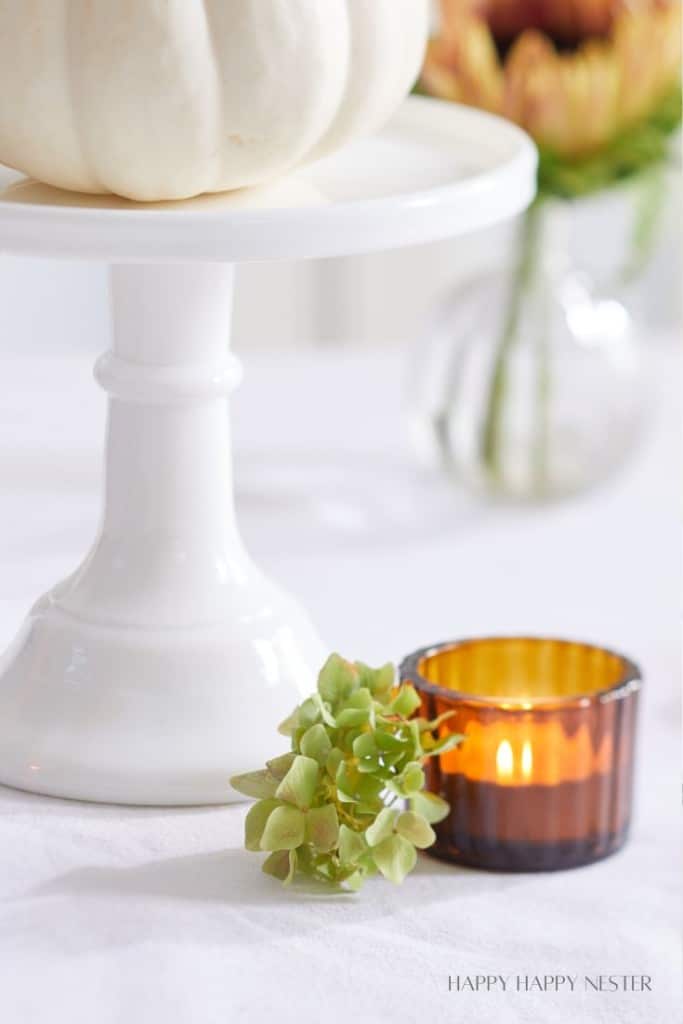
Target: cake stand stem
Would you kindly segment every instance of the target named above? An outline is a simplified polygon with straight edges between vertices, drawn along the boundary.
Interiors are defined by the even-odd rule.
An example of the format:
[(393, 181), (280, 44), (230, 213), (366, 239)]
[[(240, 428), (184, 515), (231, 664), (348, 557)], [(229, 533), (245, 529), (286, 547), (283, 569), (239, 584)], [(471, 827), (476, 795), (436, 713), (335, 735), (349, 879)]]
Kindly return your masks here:
[(95, 800), (150, 804), (196, 804), (233, 799), (228, 782), (230, 774), (259, 766), (277, 745), (276, 726), (311, 688), (325, 651), (302, 610), (254, 567), (239, 537), (234, 512), (227, 396), (240, 381), (240, 364), (228, 349), (233, 290), (233, 268), (224, 264), (150, 265), (120, 265), (112, 268), (114, 347), (96, 363), (96, 377), (109, 396), (104, 507), (100, 531), (92, 550), (78, 570), (37, 603), (17, 641), (0, 664), (0, 782), (44, 793)]
[(241, 379), (240, 363), (228, 350), (233, 289), (233, 268), (224, 264), (176, 266), (117, 266), (112, 269), (114, 348), (97, 362), (96, 377), (110, 397), (103, 522), (100, 539), (66, 602), (73, 612), (87, 616), (94, 605), (106, 621), (154, 628), (216, 623), (225, 613), (226, 580), (238, 583), (248, 573), (247, 557), (237, 531), (234, 510), (230, 452), (230, 430), (227, 397)]

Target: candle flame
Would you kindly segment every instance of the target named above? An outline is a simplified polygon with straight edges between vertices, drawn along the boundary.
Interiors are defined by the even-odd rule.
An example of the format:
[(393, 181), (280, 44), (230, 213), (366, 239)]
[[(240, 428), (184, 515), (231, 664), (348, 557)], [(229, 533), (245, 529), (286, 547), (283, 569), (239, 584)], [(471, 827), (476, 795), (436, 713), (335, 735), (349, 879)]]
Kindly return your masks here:
[(511, 745), (507, 740), (503, 740), (499, 745), (496, 756), (496, 768), (499, 779), (510, 779), (513, 773), (514, 765), (513, 753)]
[(521, 757), (516, 765), (514, 752), (511, 742), (503, 739), (498, 746), (496, 756), (496, 770), (498, 782), (509, 783), (516, 777), (520, 782), (519, 775), (524, 782), (530, 781), (533, 774), (533, 750), (530, 740), (525, 740), (521, 749)]
[(443, 773), (461, 774), (470, 779), (503, 785), (556, 784), (563, 781), (583, 781), (594, 773), (607, 774), (612, 771), (614, 755), (614, 737), (607, 730), (597, 744), (588, 725), (583, 723), (572, 735), (567, 735), (561, 716), (547, 715), (542, 722), (530, 723), (526, 721), (513, 722), (503, 721), (484, 725), (474, 720), (467, 724), (467, 741), (440, 757)]

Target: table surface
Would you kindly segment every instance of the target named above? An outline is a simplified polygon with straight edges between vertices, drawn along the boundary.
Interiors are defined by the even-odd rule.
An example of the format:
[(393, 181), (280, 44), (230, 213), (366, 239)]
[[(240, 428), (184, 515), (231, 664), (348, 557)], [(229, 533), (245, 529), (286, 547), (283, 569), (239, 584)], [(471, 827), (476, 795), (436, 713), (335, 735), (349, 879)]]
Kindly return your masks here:
[[(380, 662), (441, 638), (496, 632), (528, 632), (576, 637), (622, 649), (643, 664), (647, 679), (641, 729), (636, 814), (632, 838), (624, 852), (596, 866), (549, 875), (498, 875), (448, 867), (424, 856), (404, 888), (371, 882), (359, 896), (328, 897), (283, 889), (260, 873), (259, 857), (241, 850), (243, 807), (168, 811), (82, 805), (0, 789), (0, 1019), (10, 1024), (143, 1021), (147, 1024), (340, 1021), (412, 1023), (419, 1019), (591, 1024), (670, 1020), (678, 1000), (678, 752), (680, 637), (680, 494), (679, 358), (669, 345), (651, 356), (654, 424), (636, 457), (618, 477), (583, 499), (538, 510), (483, 505), (442, 481), (419, 474), (405, 448), (400, 398), (405, 366), (400, 354), (295, 356), (283, 353), (249, 363), (246, 381), (234, 402), (238, 504), (244, 535), (255, 557), (303, 599), (329, 642), (349, 656)], [(34, 597), (75, 567), (96, 527), (104, 398), (90, 382), (90, 359), (56, 355), (40, 360), (3, 357), (0, 408), (0, 641), (8, 643)], [(576, 992), (448, 993), (448, 978), (475, 974), (575, 976)], [(584, 976), (651, 975), (652, 993), (584, 992)]]

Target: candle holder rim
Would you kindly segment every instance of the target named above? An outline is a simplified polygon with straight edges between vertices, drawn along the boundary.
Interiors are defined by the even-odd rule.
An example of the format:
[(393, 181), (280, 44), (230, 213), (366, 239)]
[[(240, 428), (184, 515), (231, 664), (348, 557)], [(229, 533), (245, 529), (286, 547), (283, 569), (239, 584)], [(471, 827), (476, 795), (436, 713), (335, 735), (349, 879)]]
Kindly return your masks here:
[[(584, 706), (597, 702), (602, 703), (626, 698), (642, 688), (643, 678), (641, 670), (636, 662), (611, 648), (587, 642), (555, 637), (532, 635), (499, 634), (494, 636), (474, 636), (427, 645), (406, 656), (399, 665), (399, 678), (401, 683), (412, 682), (418, 691), (455, 703), (494, 707), (513, 714), (532, 711), (552, 713), (563, 707)], [(422, 660), (470, 644), (496, 643), (510, 641), (579, 646), (613, 656), (622, 663), (623, 671), (618, 680), (610, 686), (589, 694), (578, 694), (567, 696), (520, 700), (471, 694), (461, 690), (451, 689), (428, 681), (419, 671), (419, 665)]]

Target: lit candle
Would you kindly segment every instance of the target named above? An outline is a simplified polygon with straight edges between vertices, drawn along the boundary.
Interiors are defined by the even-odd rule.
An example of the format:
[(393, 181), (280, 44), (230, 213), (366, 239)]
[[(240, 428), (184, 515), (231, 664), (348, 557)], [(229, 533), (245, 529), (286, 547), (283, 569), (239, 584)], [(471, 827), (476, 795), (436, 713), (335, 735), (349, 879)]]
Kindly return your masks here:
[(453, 714), (441, 727), (442, 733), (457, 732), (465, 735), (461, 745), (426, 764), (428, 787), (451, 803), (451, 815), (437, 827), (436, 855), (459, 863), (500, 870), (540, 870), (576, 866), (609, 855), (624, 843), (630, 822), (634, 739), (640, 672), (628, 659), (599, 648), (557, 640), (503, 638), (460, 642), (426, 649), (406, 659), (401, 668), (402, 680), (413, 682), (423, 698), (422, 714), (432, 719), (448, 711)]

